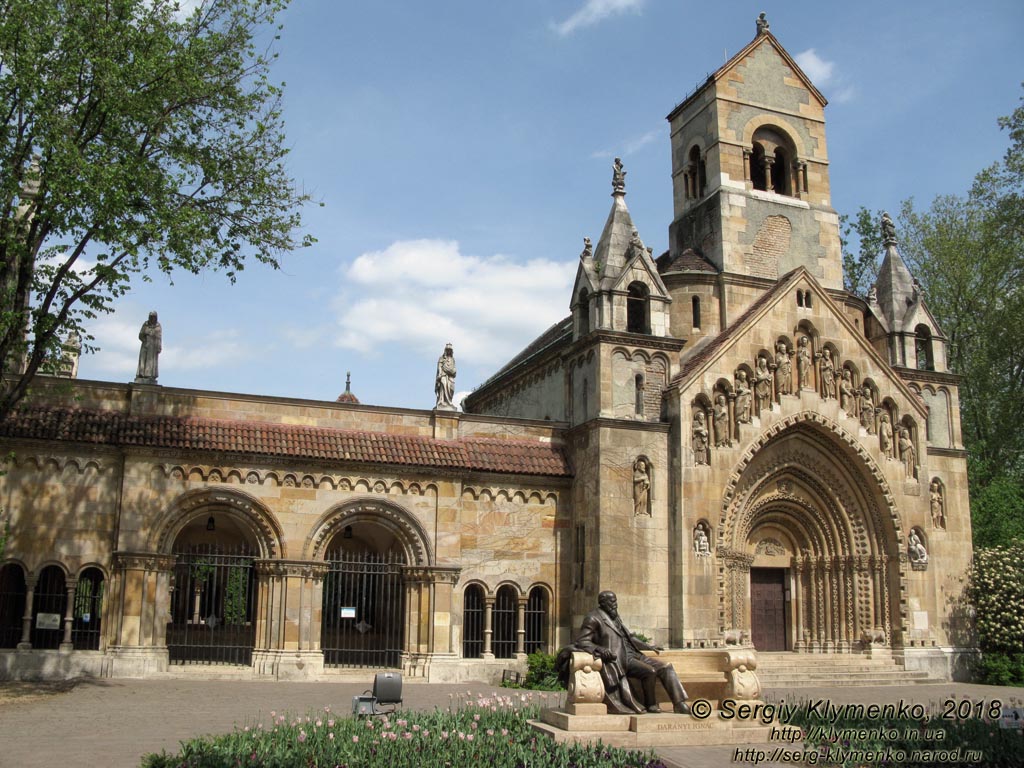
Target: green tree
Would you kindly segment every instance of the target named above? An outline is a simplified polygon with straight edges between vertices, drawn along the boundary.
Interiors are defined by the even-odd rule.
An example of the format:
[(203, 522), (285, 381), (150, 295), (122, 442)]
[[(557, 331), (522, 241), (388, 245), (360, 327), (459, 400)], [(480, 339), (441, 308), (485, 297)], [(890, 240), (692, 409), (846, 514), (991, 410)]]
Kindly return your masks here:
[[(862, 297), (866, 296), (869, 288), (876, 281), (883, 244), (881, 234), (881, 211), (873, 213), (862, 205), (852, 219), (846, 213), (840, 216), (844, 282), (845, 290)], [(856, 252), (850, 249), (855, 243)]]
[(266, 44), (280, 28), (274, 21), (288, 0), (204, 0), (186, 16), (172, 0), (0, 0), (0, 373), (6, 376), (0, 399), (1, 419), (24, 394), (33, 375), (59, 365), (63, 337), (74, 331), (88, 344), (87, 321), (111, 309), (111, 301), (126, 292), (131, 280), (157, 272), (223, 270), (231, 281), (251, 259), (276, 267), (281, 254), (312, 241), (301, 233), (300, 209), (309, 197), (298, 189), (283, 165), (286, 152), (281, 107), (282, 87), (268, 78), (274, 55)]

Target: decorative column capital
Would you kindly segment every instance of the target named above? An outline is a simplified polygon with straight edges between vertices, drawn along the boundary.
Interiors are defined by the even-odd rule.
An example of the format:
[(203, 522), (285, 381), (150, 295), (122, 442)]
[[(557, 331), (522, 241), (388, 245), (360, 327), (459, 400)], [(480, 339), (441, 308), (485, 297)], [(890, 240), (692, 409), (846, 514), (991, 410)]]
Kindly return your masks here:
[(273, 559), (256, 559), (254, 563), (254, 569), (258, 575), (285, 577), (298, 577), (318, 580), (323, 578), (329, 570), (329, 563), (322, 561), (290, 560)]
[(114, 570), (137, 570), (161, 572), (169, 572), (173, 570), (177, 560), (176, 556), (162, 553), (118, 551), (113, 554)]

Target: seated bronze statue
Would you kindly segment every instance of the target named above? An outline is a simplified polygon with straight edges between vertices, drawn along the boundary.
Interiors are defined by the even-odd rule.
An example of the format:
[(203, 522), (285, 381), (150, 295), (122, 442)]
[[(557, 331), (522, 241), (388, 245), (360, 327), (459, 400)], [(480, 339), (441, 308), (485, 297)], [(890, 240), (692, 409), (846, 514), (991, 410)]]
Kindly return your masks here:
[[(648, 644), (631, 633), (622, 622), (617, 611), (617, 599), (614, 592), (602, 591), (598, 598), (599, 608), (585, 617), (579, 634), (572, 645), (560, 651), (558, 663), (560, 671), (567, 670), (568, 658), (573, 651), (585, 651), (602, 660), (601, 674), (609, 710), (619, 714), (656, 713), (661, 711), (657, 703), (655, 679), (660, 680), (673, 704), (674, 713), (687, 714), (691, 711), (686, 701), (688, 697), (671, 664), (643, 654), (643, 650), (658, 652), (663, 649)], [(638, 701), (629, 684), (629, 680), (637, 680), (642, 694), (642, 701)]]

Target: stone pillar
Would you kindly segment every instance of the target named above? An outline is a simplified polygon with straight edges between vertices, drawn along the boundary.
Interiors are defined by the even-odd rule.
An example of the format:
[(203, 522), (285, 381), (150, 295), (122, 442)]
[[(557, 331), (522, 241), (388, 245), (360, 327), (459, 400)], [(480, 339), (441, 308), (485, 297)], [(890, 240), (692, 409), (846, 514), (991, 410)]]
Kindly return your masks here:
[(752, 150), (749, 148), (743, 148), (743, 166), (744, 180), (750, 181), (751, 177), (751, 166)]
[(525, 636), (526, 632), (525, 625), (525, 614), (528, 598), (527, 596), (519, 596), (517, 603), (517, 625), (516, 648), (516, 656), (517, 660), (526, 660), (525, 643)]
[(775, 191), (775, 182), (772, 171), (773, 162), (774, 158), (770, 156), (766, 153), (761, 159), (764, 171), (766, 191)]
[(795, 626), (794, 651), (805, 651), (805, 645), (803, 636), (805, 619), (804, 618), (805, 609), (804, 600), (805, 561), (801, 555), (794, 555), (792, 559), (792, 566), (794, 587), (792, 597), (792, 602), (795, 619)]
[(73, 650), (72, 632), (74, 616), (74, 606), (77, 583), (77, 579), (68, 579), (66, 582), (66, 590), (67, 594), (64, 620), (63, 637), (59, 649), (62, 652), (69, 652)]
[(267, 559), (254, 561), (257, 579), (255, 647), (253, 653), (253, 667), (256, 674), (272, 676), (278, 679), (306, 679), (318, 676), (323, 672), (324, 661), (319, 641), (322, 616), (322, 583), (329, 567), (321, 561)]
[(25, 608), (22, 620), (22, 633), (21, 640), (17, 645), (17, 650), (22, 651), (26, 651), (31, 650), (31, 630), (34, 607), (34, 591), (36, 583), (36, 576), (26, 576), (26, 587)]
[(485, 607), (483, 637), (483, 647), (482, 658), (489, 660), (495, 659), (492, 649), (493, 621), (493, 611), (495, 603), (495, 596), (487, 596), (485, 599)]
[(169, 619), (172, 574), (176, 558), (172, 555), (150, 552), (115, 552), (113, 559), (113, 578), (106, 613), (111, 625), (110, 637), (111, 672), (113, 676), (144, 677), (167, 671), (168, 655), (166, 644), (166, 626)]
[(736, 403), (737, 396), (735, 392), (727, 392), (728, 415), (728, 434), (730, 445), (738, 443), (740, 438), (739, 433), (739, 424), (737, 420)]

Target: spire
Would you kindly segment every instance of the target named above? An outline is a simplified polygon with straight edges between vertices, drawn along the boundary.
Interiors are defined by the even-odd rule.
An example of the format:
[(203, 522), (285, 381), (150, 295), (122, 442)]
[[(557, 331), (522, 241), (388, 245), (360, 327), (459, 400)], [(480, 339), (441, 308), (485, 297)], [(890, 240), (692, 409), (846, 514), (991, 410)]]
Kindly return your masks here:
[(875, 292), (877, 304), (890, 331), (894, 332), (905, 330), (905, 319), (914, 316), (910, 310), (920, 301), (920, 293), (913, 277), (898, 251), (898, 242), (893, 221), (887, 212), (882, 215), (881, 229), (885, 253), (879, 272), (875, 288)]
[(345, 392), (340, 395), (337, 399), (338, 403), (356, 404), (360, 403), (359, 399), (351, 392), (350, 383), (351, 385), (351, 376), (350, 372), (346, 372), (346, 383)]
[(620, 158), (615, 158), (613, 166), (613, 204), (600, 238), (593, 253), (594, 265), (599, 278), (616, 278), (627, 260), (627, 252), (636, 235), (636, 230), (625, 202), (625, 171)]

